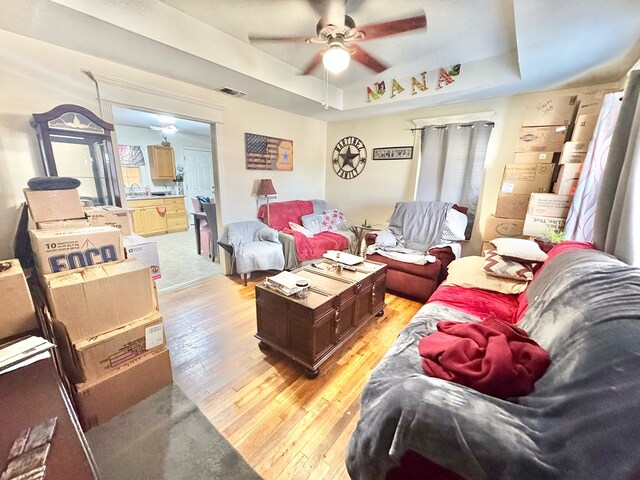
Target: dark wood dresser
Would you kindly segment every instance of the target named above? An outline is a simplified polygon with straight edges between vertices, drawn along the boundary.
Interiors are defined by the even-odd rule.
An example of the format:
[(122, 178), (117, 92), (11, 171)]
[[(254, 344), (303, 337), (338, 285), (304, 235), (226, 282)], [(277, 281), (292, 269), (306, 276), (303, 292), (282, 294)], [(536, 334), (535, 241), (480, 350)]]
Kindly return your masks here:
[(57, 417), (54, 433), (51, 439), (49, 451), (46, 462), (46, 480), (86, 480), (99, 478), (96, 466), (77, 418), (51, 358), (47, 358), (0, 375), (0, 459), (0, 472), (4, 471), (10, 451), (15, 439), (26, 429), (33, 427), (52, 418)]
[(319, 372), (319, 366), (350, 339), (360, 328), (377, 315), (382, 315), (385, 306), (386, 280), (387, 266), (381, 263), (368, 261), (356, 266), (357, 271), (340, 269), (329, 261), (320, 261), (311, 266), (303, 267), (292, 272), (310, 281), (308, 297), (302, 298), (281, 294), (264, 283), (256, 286), (257, 334), (260, 348), (264, 350), (271, 348), (280, 351), (305, 367), (305, 373), (310, 378), (315, 378)]

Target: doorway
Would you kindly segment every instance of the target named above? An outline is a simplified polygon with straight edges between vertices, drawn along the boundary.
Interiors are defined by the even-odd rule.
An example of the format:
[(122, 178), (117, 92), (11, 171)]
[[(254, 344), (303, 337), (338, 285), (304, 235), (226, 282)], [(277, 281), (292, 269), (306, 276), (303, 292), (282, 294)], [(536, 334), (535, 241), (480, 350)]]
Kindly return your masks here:
[(183, 184), (187, 207), (191, 220), (191, 225), (193, 225), (193, 219), (191, 214), (194, 212), (194, 204), (187, 199), (201, 197), (205, 197), (209, 198), (214, 197), (214, 182), (212, 152), (209, 150), (186, 147), (182, 149), (182, 166), (176, 165), (178, 171), (181, 167), (183, 171)]
[[(178, 117), (168, 112), (157, 112), (126, 107), (112, 106), (115, 132), (121, 166), (119, 173), (133, 221), (133, 232), (156, 243), (159, 255), (161, 278), (156, 281), (159, 291), (177, 288), (222, 273), (220, 259), (211, 257), (211, 244), (217, 240), (213, 236), (196, 197), (205, 197), (213, 202), (214, 173), (212, 131), (211, 124)], [(196, 214), (201, 228), (195, 230), (193, 225)]]

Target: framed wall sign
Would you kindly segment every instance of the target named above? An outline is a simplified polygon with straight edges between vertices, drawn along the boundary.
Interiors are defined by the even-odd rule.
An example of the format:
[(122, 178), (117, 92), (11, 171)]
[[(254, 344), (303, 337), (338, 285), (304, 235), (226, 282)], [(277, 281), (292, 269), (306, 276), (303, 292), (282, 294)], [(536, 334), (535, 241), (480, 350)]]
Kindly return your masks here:
[(399, 147), (393, 147), (373, 148), (373, 160), (395, 160), (412, 159), (413, 155), (413, 146), (403, 146)]

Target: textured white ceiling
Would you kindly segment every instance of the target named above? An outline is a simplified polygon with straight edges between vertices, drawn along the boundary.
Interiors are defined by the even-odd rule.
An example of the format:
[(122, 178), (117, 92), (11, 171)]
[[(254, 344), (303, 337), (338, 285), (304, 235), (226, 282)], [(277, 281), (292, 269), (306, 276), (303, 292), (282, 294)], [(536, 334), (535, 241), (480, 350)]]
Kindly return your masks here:
[[(162, 126), (158, 119), (158, 114), (156, 113), (118, 107), (113, 107), (114, 124), (119, 125), (144, 128), (149, 129), (151, 125), (158, 126)], [(205, 136), (210, 137), (210, 124), (174, 117), (175, 119), (175, 125), (179, 133)], [(173, 116), (171, 112), (162, 112), (162, 113)]]
[[(346, 12), (360, 26), (412, 16), (424, 12), (427, 18), (427, 28), (359, 43), (362, 48), (396, 71), (406, 64), (419, 64), (424, 69), (432, 69), (453, 64), (485, 59), (516, 50), (516, 41), (512, 0), (485, 0), (481, 1), (457, 0), (362, 0), (346, 2)], [(160, 0), (166, 4), (240, 40), (249, 43), (249, 35), (315, 36), (319, 16), (306, 0), (217, 0), (213, 2), (198, 0)], [(316, 52), (323, 50), (327, 46), (303, 43), (253, 42), (253, 46), (297, 68), (303, 70)], [(341, 88), (369, 83), (379, 76), (353, 61), (347, 71), (332, 77), (331, 82)], [(323, 70), (320, 65), (312, 74), (322, 79)]]

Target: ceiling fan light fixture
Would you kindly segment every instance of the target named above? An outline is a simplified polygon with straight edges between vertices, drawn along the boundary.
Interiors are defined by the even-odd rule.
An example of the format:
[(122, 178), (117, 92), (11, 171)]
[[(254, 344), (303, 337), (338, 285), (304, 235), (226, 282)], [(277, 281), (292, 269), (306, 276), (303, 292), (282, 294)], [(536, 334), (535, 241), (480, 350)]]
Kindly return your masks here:
[(158, 114), (157, 117), (158, 121), (163, 125), (170, 125), (175, 124), (176, 119), (172, 116), (164, 114)]
[(348, 66), (350, 62), (350, 53), (340, 45), (332, 45), (324, 54), (322, 60), (325, 68), (330, 72), (335, 73), (339, 73), (345, 70)]

